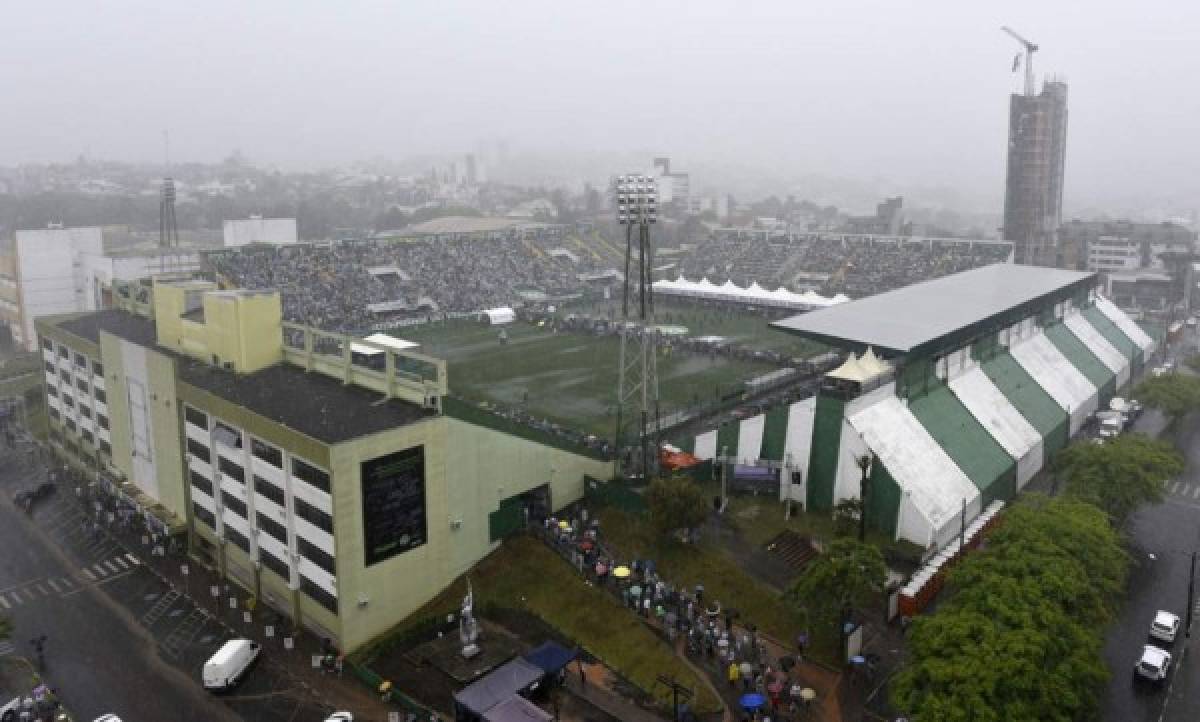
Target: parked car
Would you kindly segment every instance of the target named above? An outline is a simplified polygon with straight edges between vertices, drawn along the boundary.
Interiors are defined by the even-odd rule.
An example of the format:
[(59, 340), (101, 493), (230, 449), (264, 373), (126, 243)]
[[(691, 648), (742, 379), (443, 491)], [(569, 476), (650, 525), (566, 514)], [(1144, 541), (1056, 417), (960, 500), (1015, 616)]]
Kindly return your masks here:
[(110, 714), (105, 714), (95, 720), (94, 722), (122, 722), (121, 718), (114, 714), (108, 713)]
[(204, 665), (202, 673), (203, 686), (208, 690), (221, 691), (231, 689), (240, 682), (249, 668), (258, 658), (261, 648), (259, 644), (248, 639), (233, 639), (226, 642)]
[(1171, 654), (1162, 649), (1152, 645), (1144, 645), (1140, 660), (1135, 666), (1135, 675), (1154, 682), (1160, 682), (1166, 679), (1169, 671), (1172, 658)]
[(1175, 640), (1180, 624), (1180, 620), (1178, 616), (1167, 611), (1159, 610), (1151, 624), (1149, 632), (1150, 637), (1169, 643)]
[(353, 722), (354, 719), (353, 714), (347, 711), (338, 711), (333, 713), (328, 717), (326, 718), (325, 722)]

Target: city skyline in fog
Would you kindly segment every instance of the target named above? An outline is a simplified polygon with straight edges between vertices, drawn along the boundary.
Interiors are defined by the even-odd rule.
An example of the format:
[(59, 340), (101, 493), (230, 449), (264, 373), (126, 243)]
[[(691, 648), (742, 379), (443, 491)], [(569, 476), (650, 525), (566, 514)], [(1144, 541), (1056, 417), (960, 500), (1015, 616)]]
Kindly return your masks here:
[[(1039, 79), (1055, 73), (1070, 84), (1065, 208), (1165, 205), (1191, 209), (1200, 187), (1191, 170), (1200, 164), (1200, 150), (1190, 141), (1198, 100), (1186, 90), (1200, 68), (1200, 55), (1186, 37), (1200, 11), (1186, 4), (1150, 3), (1133, 16), (1126, 4), (1016, 2), (982, 9), (970, 4), (931, 1), (912, 8), (868, 1), (815, 6), (794, 3), (612, 3), (583, 9), (562, 3), (487, 4), (261, 2), (247, 5), (220, 0), (200, 6), (124, 2), (11, 4), (0, 11), (7, 37), (0, 72), (6, 92), (6, 133), (0, 135), (0, 164), (73, 160), (76, 156), (135, 161), (161, 161), (163, 130), (170, 130), (172, 159), (213, 161), (238, 148), (255, 162), (295, 169), (344, 164), (367, 158), (468, 152), (492, 138), (541, 157), (622, 154), (645, 149), (677, 158), (681, 166), (757, 168), (777, 179), (823, 176), (877, 183), (902, 193), (908, 187), (953, 189), (966, 206), (998, 208), (1002, 204), (1009, 94), (1019, 91), (1023, 75), (1010, 69), (1019, 46), (999, 29), (1008, 24), (1042, 46), (1034, 63)], [(695, 179), (720, 189), (722, 178)]]

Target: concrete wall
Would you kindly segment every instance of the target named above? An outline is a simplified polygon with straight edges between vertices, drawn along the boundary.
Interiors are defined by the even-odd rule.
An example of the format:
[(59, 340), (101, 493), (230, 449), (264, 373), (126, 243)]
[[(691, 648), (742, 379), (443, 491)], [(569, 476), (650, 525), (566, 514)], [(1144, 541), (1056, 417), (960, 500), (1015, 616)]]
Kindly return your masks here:
[(182, 520), (189, 515), (182, 471), (183, 462), (180, 444), (182, 436), (178, 414), (174, 362), (170, 357), (102, 332), (100, 347), (105, 376), (113, 465), (144, 493), (157, 501)]
[(15, 235), (16, 271), (23, 322), (18, 330), (21, 335), (20, 341), (30, 352), (37, 349), (34, 319), (41, 316), (95, 309), (88, 304), (83, 257), (89, 255), (100, 256), (103, 252), (103, 236), (100, 227), (75, 228), (17, 231)]
[(224, 222), (224, 247), (236, 247), (256, 242), (273, 243), (277, 244), (288, 243), (295, 243), (297, 239), (296, 219), (290, 218), (267, 219), (259, 218), (238, 220), (228, 220)]

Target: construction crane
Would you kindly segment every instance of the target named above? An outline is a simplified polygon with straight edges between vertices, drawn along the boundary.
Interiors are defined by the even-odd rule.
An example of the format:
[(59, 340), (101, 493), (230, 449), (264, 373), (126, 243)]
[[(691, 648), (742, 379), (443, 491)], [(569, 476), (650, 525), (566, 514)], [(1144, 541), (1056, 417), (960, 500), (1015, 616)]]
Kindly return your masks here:
[(1038, 45), (1026, 39), (1009, 27), (1007, 26), (1002, 26), (1001, 30), (1019, 42), (1023, 46), (1025, 53), (1025, 86), (1024, 95), (1029, 96), (1034, 95), (1033, 55), (1039, 48)]

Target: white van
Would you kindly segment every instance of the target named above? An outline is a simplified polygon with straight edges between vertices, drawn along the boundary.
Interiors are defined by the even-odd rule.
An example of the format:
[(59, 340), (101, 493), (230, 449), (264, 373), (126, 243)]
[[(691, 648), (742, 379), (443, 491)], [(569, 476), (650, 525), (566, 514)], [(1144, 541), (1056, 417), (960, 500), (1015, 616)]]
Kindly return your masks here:
[(259, 643), (246, 639), (234, 639), (226, 642), (204, 665), (202, 674), (203, 686), (210, 690), (225, 690), (234, 687), (242, 678), (250, 666), (257, 658), (261, 650)]

